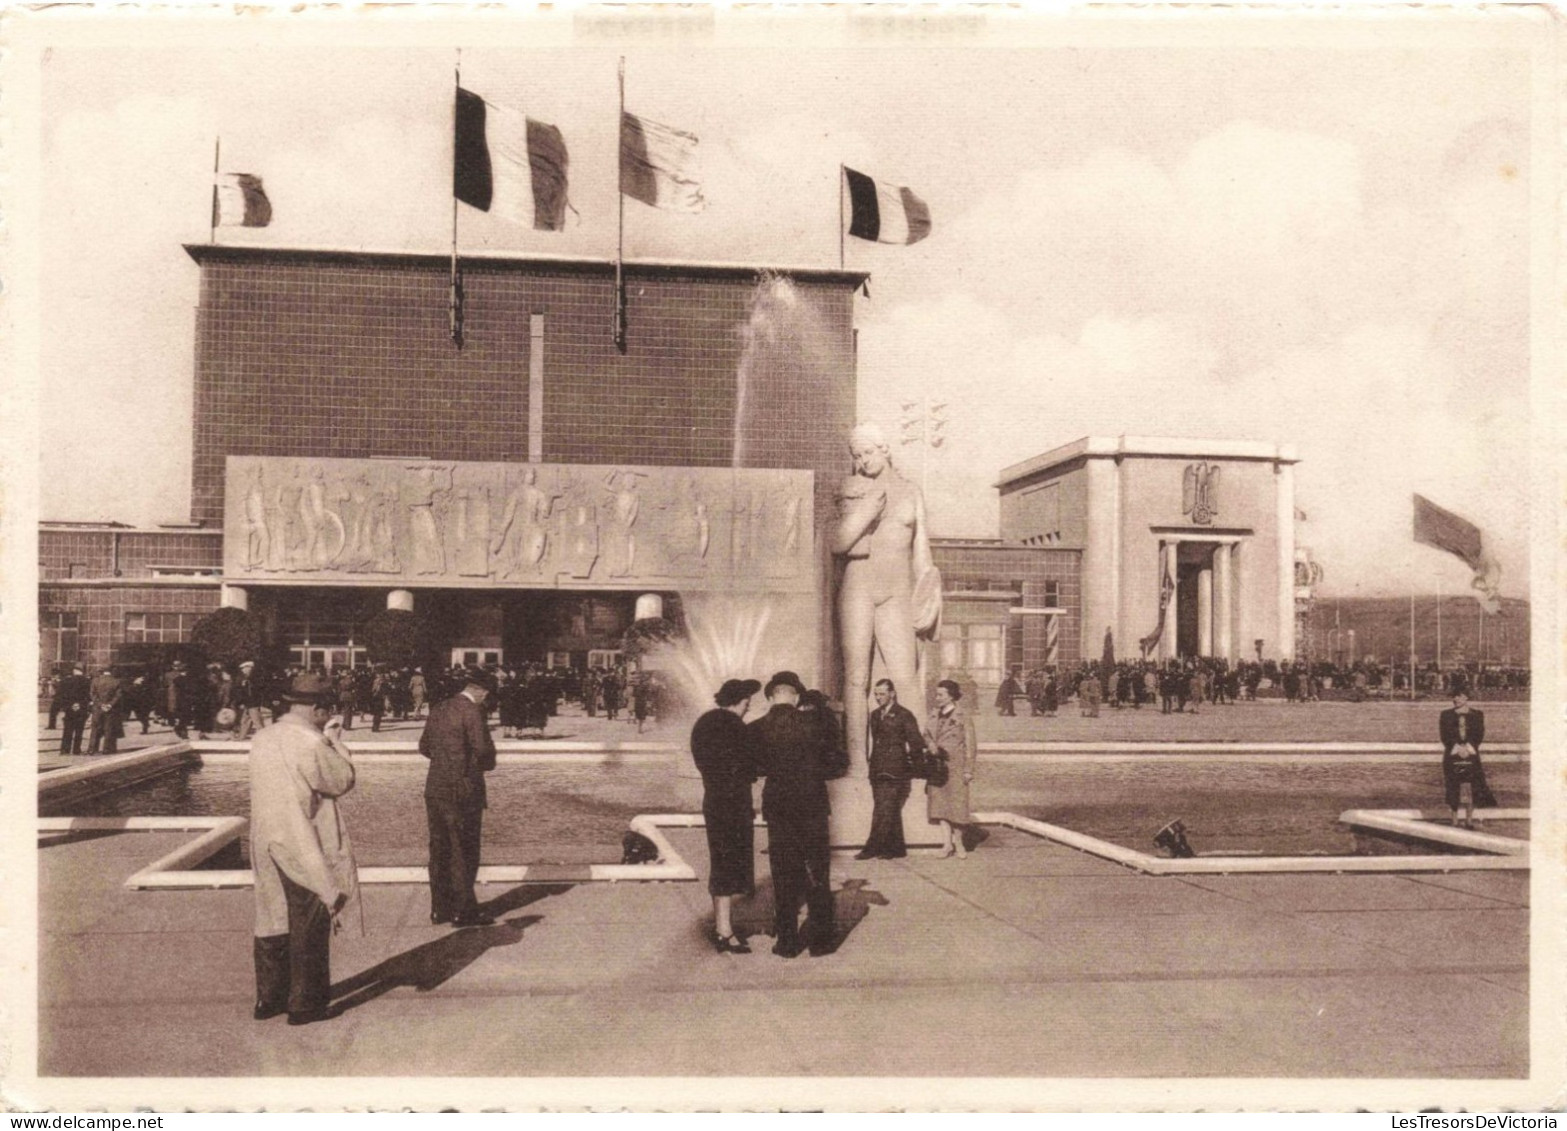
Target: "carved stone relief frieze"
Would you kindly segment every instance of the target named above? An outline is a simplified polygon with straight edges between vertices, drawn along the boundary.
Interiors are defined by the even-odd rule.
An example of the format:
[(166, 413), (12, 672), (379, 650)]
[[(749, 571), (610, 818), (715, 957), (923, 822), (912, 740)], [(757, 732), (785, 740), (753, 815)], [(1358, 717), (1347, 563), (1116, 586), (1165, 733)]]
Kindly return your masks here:
[(224, 575), (238, 579), (377, 584), (398, 581), (422, 585), (617, 588), (637, 587), (702, 588), (764, 580), (773, 588), (810, 585), (813, 542), (812, 474), (793, 470), (482, 463), (235, 456), (228, 460)]

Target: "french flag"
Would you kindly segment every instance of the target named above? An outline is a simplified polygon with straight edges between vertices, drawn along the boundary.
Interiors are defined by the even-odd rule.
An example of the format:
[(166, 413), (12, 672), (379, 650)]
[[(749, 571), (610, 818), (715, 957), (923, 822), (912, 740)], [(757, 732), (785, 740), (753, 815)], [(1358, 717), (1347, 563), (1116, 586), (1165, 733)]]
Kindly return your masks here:
[(906, 187), (880, 184), (872, 178), (855, 170), (843, 167), (851, 205), (851, 215), (848, 235), (869, 241), (893, 244), (914, 244), (931, 234), (931, 220), (927, 204)]

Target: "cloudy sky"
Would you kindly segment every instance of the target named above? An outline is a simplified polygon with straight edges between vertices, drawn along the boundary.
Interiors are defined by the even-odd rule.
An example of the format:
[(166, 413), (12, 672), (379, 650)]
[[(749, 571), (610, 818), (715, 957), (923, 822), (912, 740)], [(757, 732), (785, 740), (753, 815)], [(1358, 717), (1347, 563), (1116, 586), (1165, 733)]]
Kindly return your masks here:
[[(1414, 37), (1401, 22), (1301, 46), (1222, 47), (1143, 25), (1138, 39), (1055, 30), (1043, 38), (841, 33), (806, 50), (709, 33), (617, 36), (580, 20), (541, 47), (512, 45), (492, 27), (440, 37), (462, 46), (463, 85), (560, 126), (570, 152), (573, 218), (564, 233), (539, 233), (463, 209), (462, 247), (611, 258), (615, 244), (616, 57), (626, 55), (628, 108), (701, 136), (708, 211), (689, 217), (627, 204), (627, 257), (836, 267), (839, 162), (912, 188), (930, 204), (934, 235), (906, 249), (848, 241), (847, 266), (872, 272), (869, 298), (858, 299), (861, 416), (893, 425), (900, 401), (921, 396), (951, 402), (950, 440), (926, 469), (937, 534), (993, 536), (997, 469), (1088, 433), (1269, 439), (1298, 445), (1299, 537), (1325, 565), (1330, 594), (1458, 591), (1469, 580), (1460, 562), (1409, 542), (1412, 491), (1479, 521), (1502, 562), (1504, 594), (1528, 596), (1528, 479), (1531, 80), (1527, 25), (1489, 20), (1479, 35)], [(54, 47), (42, 61), (41, 516), (59, 519), (181, 520), (188, 511), (190, 395), (197, 271), (179, 244), (206, 240), (214, 138), (222, 136), (224, 169), (262, 175), (275, 212), (267, 230), (220, 229), (220, 241), (438, 252), (449, 246), (452, 47), (301, 45), (250, 33), (213, 48)]]

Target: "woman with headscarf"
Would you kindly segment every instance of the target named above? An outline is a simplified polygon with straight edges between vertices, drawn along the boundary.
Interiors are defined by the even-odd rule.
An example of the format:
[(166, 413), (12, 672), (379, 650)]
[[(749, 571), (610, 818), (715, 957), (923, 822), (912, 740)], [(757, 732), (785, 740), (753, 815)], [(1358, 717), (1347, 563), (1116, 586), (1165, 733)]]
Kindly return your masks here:
[(959, 705), (963, 692), (953, 680), (942, 680), (935, 686), (935, 705), (927, 721), (925, 740), (929, 749), (943, 752), (947, 757), (948, 775), (946, 783), (940, 786), (926, 785), (929, 820), (941, 823), (943, 839), (942, 857), (966, 857), (967, 852), (963, 842), (962, 827), (972, 823), (968, 785), (973, 781), (977, 753), (974, 725), (966, 710)]
[(747, 943), (735, 935), (732, 920), (733, 897), (754, 894), (754, 822), (751, 787), (757, 777), (748, 733), (744, 720), (752, 697), (762, 688), (758, 680), (727, 680), (714, 697), (715, 707), (699, 717), (693, 728), (690, 740), (691, 751), (704, 785), (703, 812), (710, 859), (709, 893), (713, 901), (715, 923), (713, 943), (718, 953), (751, 953)]

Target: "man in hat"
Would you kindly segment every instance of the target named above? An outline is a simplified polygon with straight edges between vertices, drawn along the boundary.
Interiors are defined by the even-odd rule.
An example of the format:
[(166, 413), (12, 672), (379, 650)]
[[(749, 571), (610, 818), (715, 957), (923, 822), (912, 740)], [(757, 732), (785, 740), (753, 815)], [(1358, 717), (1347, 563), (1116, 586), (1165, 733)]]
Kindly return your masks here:
[(813, 956), (831, 953), (834, 935), (828, 824), (827, 755), (820, 733), (796, 708), (805, 689), (796, 673), (781, 670), (770, 679), (763, 691), (770, 704), (768, 713), (751, 724), (758, 773), (766, 779), (762, 796), (763, 814), (768, 830), (768, 850), (775, 897), (776, 931), (774, 953), (790, 959), (802, 951), (797, 913), (803, 899), (808, 909), (808, 946)]
[(60, 753), (78, 755), (82, 753), (83, 734), (91, 703), (91, 686), (85, 674), (85, 669), (78, 664), (60, 683), (59, 694), (63, 709), (63, 726)]
[(479, 865), (483, 811), (486, 806), (485, 773), (496, 767), (496, 750), (482, 708), (494, 688), (494, 678), (476, 668), (465, 674), (462, 691), (434, 705), (420, 741), (420, 753), (430, 761), (425, 791), (429, 838), (430, 917), (433, 924), (450, 923), (459, 928), (491, 925), (496, 921), (479, 910), (474, 888)]
[(257, 674), (255, 660), (244, 660), (239, 666), (240, 674), (234, 690), (234, 705), (239, 717), (236, 738), (242, 742), (263, 727), (262, 710), (265, 703), (264, 687)]
[(278, 723), (255, 734), (249, 758), (251, 787), (251, 860), (255, 875), (256, 915), (253, 950), (257, 987), (253, 1018), (263, 1021), (286, 1011), (290, 1025), (307, 1024), (330, 1016), (330, 939), (333, 927), (351, 919), (362, 933), (356, 864), (336, 800), (353, 788), (355, 774), (350, 755), (340, 736), (340, 722), (331, 718), (332, 689), (324, 677), (307, 672), (296, 677), (282, 696), (287, 710)]
[(92, 704), (91, 712), (92, 726), (87, 751), (89, 755), (117, 753), (117, 743), (121, 722), (121, 704), (123, 693), (123, 685), (112, 669), (105, 667), (90, 685)]

